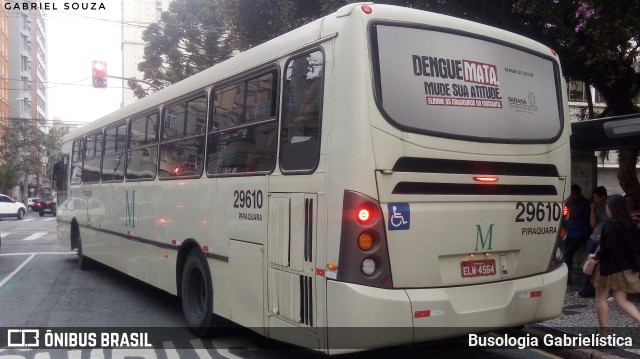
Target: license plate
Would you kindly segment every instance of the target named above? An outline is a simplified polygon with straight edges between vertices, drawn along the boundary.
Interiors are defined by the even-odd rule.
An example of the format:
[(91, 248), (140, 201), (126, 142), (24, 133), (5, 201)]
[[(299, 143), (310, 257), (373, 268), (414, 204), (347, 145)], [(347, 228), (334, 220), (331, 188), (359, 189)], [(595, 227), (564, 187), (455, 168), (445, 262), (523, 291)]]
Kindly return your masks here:
[(495, 259), (483, 259), (485, 260), (463, 261), (461, 263), (461, 275), (463, 278), (474, 277), (488, 276), (492, 276), (496, 275), (496, 268)]

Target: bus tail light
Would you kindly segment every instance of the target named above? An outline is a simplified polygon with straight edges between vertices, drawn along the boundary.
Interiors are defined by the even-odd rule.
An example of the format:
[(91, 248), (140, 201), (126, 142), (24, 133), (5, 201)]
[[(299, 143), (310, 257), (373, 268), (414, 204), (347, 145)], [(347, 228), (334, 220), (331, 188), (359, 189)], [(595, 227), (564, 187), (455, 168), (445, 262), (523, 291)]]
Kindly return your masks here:
[(563, 214), (560, 219), (560, 222), (558, 228), (556, 240), (552, 253), (550, 261), (548, 268), (549, 271), (553, 270), (559, 267), (564, 261), (564, 248), (563, 244), (566, 238), (567, 233), (568, 215), (568, 208), (565, 204), (563, 207)]
[(382, 288), (392, 288), (390, 263), (382, 211), (378, 201), (361, 193), (345, 190), (344, 195), (339, 260), (339, 268), (336, 279), (341, 281)]

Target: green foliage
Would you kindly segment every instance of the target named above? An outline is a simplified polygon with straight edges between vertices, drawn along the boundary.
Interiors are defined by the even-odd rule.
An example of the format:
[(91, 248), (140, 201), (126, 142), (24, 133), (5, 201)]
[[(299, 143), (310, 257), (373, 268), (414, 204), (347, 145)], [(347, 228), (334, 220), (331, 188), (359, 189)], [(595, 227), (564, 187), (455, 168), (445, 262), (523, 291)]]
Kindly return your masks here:
[(344, 5), (355, 1), (343, 0), (322, 0), (318, 1), (306, 0), (269, 0), (257, 2), (253, 0), (215, 0), (223, 15), (225, 27), (230, 31), (229, 40), (233, 48), (243, 51), (283, 34), (332, 12)]
[(26, 150), (32, 148), (33, 144), (30, 137), (31, 133), (30, 121), (24, 119), (10, 119), (0, 123), (0, 133), (2, 133), (2, 141), (0, 141), (0, 191), (5, 194), (13, 187), (18, 184), (20, 171), (27, 172), (33, 159), (30, 151)]
[[(149, 25), (143, 33), (143, 39), (147, 44), (144, 51), (143, 61), (137, 67), (143, 74), (143, 79), (161, 88), (182, 80), (212, 66), (230, 57), (231, 51), (225, 38), (225, 31), (220, 22), (220, 16), (213, 0), (173, 0), (169, 6), (169, 10), (162, 14), (160, 22)], [(138, 98), (142, 98), (148, 94), (148, 89), (134, 81), (128, 81), (129, 86)]]
[(565, 74), (569, 78), (590, 83), (600, 92), (608, 105), (602, 116), (627, 114), (639, 112), (633, 101), (640, 92), (640, 73), (636, 67), (639, 59), (640, 31), (640, 1), (606, 2), (592, 0), (570, 1), (536, 0), (517, 0), (514, 5), (515, 14), (526, 19), (527, 30), (525, 34), (541, 41), (556, 49), (560, 56)]

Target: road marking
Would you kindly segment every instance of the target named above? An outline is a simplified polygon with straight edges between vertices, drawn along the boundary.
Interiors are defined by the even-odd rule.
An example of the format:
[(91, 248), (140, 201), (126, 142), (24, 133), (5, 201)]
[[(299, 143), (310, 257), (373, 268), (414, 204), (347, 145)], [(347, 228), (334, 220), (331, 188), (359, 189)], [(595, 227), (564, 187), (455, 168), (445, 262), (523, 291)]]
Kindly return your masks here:
[(42, 252), (22, 253), (0, 253), (0, 257), (5, 256), (16, 256), (35, 255), (37, 254), (42, 255), (50, 255), (52, 254), (57, 255), (61, 255), (78, 254), (74, 251), (69, 251), (71, 252)]
[(43, 220), (45, 221), (49, 221), (56, 220), (56, 217), (53, 217), (49, 218)]
[(0, 238), (2, 237), (6, 237), (10, 235), (11, 234), (10, 232), (4, 233), (6, 232), (2, 232), (1, 234), (0, 232)]
[(37, 255), (33, 254), (30, 256), (18, 267), (3, 280), (0, 283), (0, 288), (1, 288), (12, 278), (28, 263)]
[(30, 218), (26, 219), (23, 219), (22, 222), (26, 222), (34, 220), (34, 218)]
[(175, 348), (175, 346), (172, 342), (166, 341), (168, 342), (163, 342), (163, 346), (168, 359), (180, 359), (180, 356)]
[(28, 241), (35, 240), (47, 234), (49, 232), (36, 232), (30, 236), (23, 239), (24, 241)]

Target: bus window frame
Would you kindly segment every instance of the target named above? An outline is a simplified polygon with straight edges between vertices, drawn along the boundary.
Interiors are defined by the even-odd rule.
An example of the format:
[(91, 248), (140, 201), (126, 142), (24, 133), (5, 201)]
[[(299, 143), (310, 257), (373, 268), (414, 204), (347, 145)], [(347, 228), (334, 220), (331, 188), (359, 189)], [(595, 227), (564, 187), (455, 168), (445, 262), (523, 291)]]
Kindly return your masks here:
[[(81, 180), (75, 184), (72, 180), (72, 176), (74, 175), (74, 163), (77, 164), (75, 168), (79, 168), (81, 173), (82, 172), (84, 158), (84, 154), (85, 140), (84, 136), (73, 139), (71, 142), (72, 146), (70, 156), (70, 169), (67, 177), (69, 182), (69, 186), (82, 185), (82, 177), (80, 172), (79, 178)], [(79, 144), (78, 154), (79, 158), (73, 158), (76, 150), (76, 143)]]
[[(161, 128), (162, 116), (161, 117), (162, 109), (160, 108), (156, 108), (151, 110), (146, 110), (130, 117), (127, 122), (127, 140), (125, 153), (126, 155), (126, 165), (124, 178), (125, 182), (153, 181), (158, 177), (159, 155), (159, 149)], [(152, 178), (127, 178), (127, 172), (129, 168), (129, 159), (130, 161), (129, 153), (133, 151), (140, 150), (147, 148), (155, 148), (156, 154), (156, 159), (155, 163), (156, 169)], [(131, 127), (133, 122), (137, 120), (144, 119), (148, 123), (147, 117), (156, 114), (156, 121), (155, 142), (152, 144), (147, 144), (135, 147), (131, 147)]]
[(307, 48), (302, 51), (290, 54), (286, 60), (282, 72), (281, 80), (282, 82), (280, 94), (280, 111), (284, 111), (285, 87), (287, 72), (287, 68), (290, 62), (294, 60), (319, 51), (322, 55), (323, 62), (322, 71), (322, 82), (320, 91), (321, 95), (321, 101), (318, 113), (318, 154), (315, 160), (315, 164), (310, 169), (296, 170), (288, 170), (282, 168), (282, 149), (283, 143), (282, 139), (283, 123), (286, 114), (280, 113), (278, 126), (279, 130), (278, 145), (278, 165), (280, 172), (284, 175), (301, 175), (312, 174), (318, 169), (320, 162), (322, 143), (322, 137), (325, 95), (326, 75), (326, 54), (324, 49), (321, 45), (316, 47)]
[[(103, 145), (101, 165), (100, 174), (100, 183), (116, 183), (121, 182), (124, 180), (126, 172), (126, 157), (128, 141), (128, 124), (127, 120), (123, 119), (115, 122), (110, 125), (103, 128)], [(102, 179), (104, 167), (104, 163), (105, 157), (110, 157), (119, 154), (125, 154), (123, 169), (123, 175), (121, 180), (104, 180)], [(117, 137), (114, 145), (116, 149), (115, 152), (107, 153), (106, 154), (107, 132), (112, 129), (116, 129), (124, 124), (125, 127), (125, 137), (124, 150), (120, 151), (117, 148)]]
[[(206, 163), (207, 129), (207, 125), (209, 122), (209, 112), (210, 92), (206, 88), (202, 88), (179, 97), (169, 102), (162, 104), (159, 120), (160, 121), (157, 145), (156, 176), (160, 181), (182, 179), (194, 179), (202, 177), (207, 164), (203, 163), (198, 174), (189, 175), (165, 176), (160, 176), (160, 167), (162, 150), (162, 145), (171, 144), (188, 140), (204, 136), (202, 144), (204, 148), (197, 153), (202, 154), (202, 161)], [(182, 137), (178, 137), (166, 139), (163, 136), (165, 128), (165, 114), (168, 109), (174, 106), (181, 104), (185, 105), (185, 117), (188, 112), (188, 107), (186, 104), (204, 96), (205, 100), (205, 121), (203, 131), (198, 134), (184, 135), (185, 130), (183, 129), (183, 133)], [(186, 117), (182, 127), (186, 128)]]
[[(367, 28), (368, 49), (372, 67), (372, 83), (375, 103), (380, 113), (389, 124), (400, 131), (442, 138), (471, 142), (505, 144), (548, 144), (555, 143), (563, 134), (566, 121), (563, 106), (563, 92), (559, 66), (556, 58), (550, 55), (540, 53), (525, 47), (509, 42), (477, 33), (473, 33), (458, 29), (453, 29), (439, 26), (388, 20), (375, 20), (370, 22)], [(559, 119), (558, 131), (555, 136), (545, 139), (531, 139), (478, 137), (431, 131), (404, 125), (397, 122), (389, 115), (383, 107), (382, 90), (377, 32), (376, 25), (400, 27), (438, 32), (471, 38), (488, 42), (524, 52), (551, 62), (553, 66), (554, 77)]]
[[(102, 163), (104, 152), (104, 128), (100, 128), (100, 129), (87, 133), (84, 137), (83, 156), (82, 165), (81, 184), (95, 184), (100, 183), (100, 176), (102, 169)], [(85, 163), (89, 160), (99, 159), (98, 174), (98, 181), (84, 181), (85, 167)], [(97, 148), (97, 140), (93, 147), (94, 149), (94, 153), (93, 157), (87, 157), (87, 146), (89, 138), (93, 137), (95, 140), (95, 136), (99, 134), (101, 138), (100, 145), (100, 155), (96, 157), (95, 153)]]
[[(265, 176), (274, 173), (278, 160), (278, 156), (280, 133), (280, 114), (282, 94), (282, 85), (280, 81), (282, 72), (278, 63), (271, 63), (271, 64), (246, 72), (241, 75), (232, 77), (216, 83), (211, 89), (209, 103), (209, 122), (206, 129), (205, 162), (205, 173), (208, 178), (229, 177), (252, 176)], [(210, 136), (220, 133), (231, 131), (235, 131), (247, 128), (254, 128), (275, 122), (276, 140), (274, 151), (274, 158), (270, 170), (256, 171), (249, 171), (225, 173), (226, 172), (217, 172), (211, 173), (209, 170), (209, 161), (210, 153), (208, 149), (209, 147)], [(272, 88), (275, 82), (275, 96), (271, 99), (272, 105), (275, 100), (275, 114), (268, 119), (255, 121), (246, 122), (233, 126), (212, 130), (213, 122), (215, 95), (216, 91), (220, 90), (233, 85), (244, 84), (243, 115), (243, 119), (246, 119), (247, 103), (248, 91), (245, 85), (252, 80), (259, 78), (272, 73)]]

